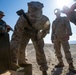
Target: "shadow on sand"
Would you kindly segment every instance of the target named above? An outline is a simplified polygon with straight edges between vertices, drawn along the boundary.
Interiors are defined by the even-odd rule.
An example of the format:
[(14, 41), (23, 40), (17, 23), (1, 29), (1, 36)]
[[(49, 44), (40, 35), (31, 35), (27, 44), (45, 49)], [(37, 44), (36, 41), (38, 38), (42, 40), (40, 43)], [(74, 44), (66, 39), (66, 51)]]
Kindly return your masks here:
[(76, 74), (68, 70), (68, 67), (67, 69), (65, 68), (55, 68), (51, 71), (51, 75), (76, 75)]
[(51, 72), (52, 74), (50, 75), (61, 75), (62, 73), (63, 68), (54, 68)]

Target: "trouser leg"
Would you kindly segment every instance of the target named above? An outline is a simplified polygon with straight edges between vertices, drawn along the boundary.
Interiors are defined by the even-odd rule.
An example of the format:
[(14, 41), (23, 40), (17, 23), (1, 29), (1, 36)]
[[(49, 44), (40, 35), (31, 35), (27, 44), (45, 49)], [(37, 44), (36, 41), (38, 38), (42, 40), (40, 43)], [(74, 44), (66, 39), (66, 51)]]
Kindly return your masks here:
[(72, 63), (73, 62), (70, 51), (69, 50), (70, 48), (69, 44), (67, 40), (63, 40), (65, 41), (62, 41), (62, 45), (64, 50), (65, 56), (66, 59), (68, 63)]
[(15, 70), (19, 68), (19, 65), (17, 64), (18, 56), (18, 41), (14, 40), (12, 40), (10, 44), (11, 56), (11, 62), (10, 69)]
[(61, 49), (61, 45), (60, 40), (59, 42), (57, 38), (54, 42), (54, 45), (55, 53), (59, 62), (63, 62), (62, 58)]
[(43, 39), (36, 41), (38, 40), (34, 40), (32, 39), (34, 46), (34, 47), (36, 51), (36, 58), (37, 62), (40, 66), (40, 70), (42, 71), (46, 71), (48, 68), (46, 59), (43, 48), (44, 47), (44, 43)]
[(10, 45), (11, 55), (11, 62), (13, 62), (17, 63), (18, 55), (18, 42), (16, 40), (12, 40), (14, 41), (11, 41)]
[(65, 57), (69, 65), (69, 70), (75, 73), (76, 73), (76, 71), (73, 65), (73, 61), (72, 58), (70, 50), (69, 52), (70, 46), (67, 40), (64, 39), (64, 41), (62, 41), (63, 49), (64, 49)]
[(29, 38), (25, 35), (23, 35), (20, 41), (19, 50), (18, 59), (19, 57), (18, 62), (19, 64), (23, 64), (26, 63), (26, 50), (25, 52), (26, 48), (26, 47), (29, 41)]

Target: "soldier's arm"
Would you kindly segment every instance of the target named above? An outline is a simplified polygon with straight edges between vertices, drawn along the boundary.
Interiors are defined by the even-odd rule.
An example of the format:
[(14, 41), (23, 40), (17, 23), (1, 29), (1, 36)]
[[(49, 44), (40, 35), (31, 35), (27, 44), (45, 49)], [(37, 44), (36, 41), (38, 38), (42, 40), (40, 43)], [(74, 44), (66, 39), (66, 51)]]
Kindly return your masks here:
[(50, 22), (51, 21), (47, 20), (42, 31), (42, 32), (44, 35), (44, 36), (50, 32)]
[(8, 25), (6, 25), (7, 31), (8, 33), (11, 29), (12, 32), (14, 30)]
[(14, 30), (12, 35), (12, 39), (16, 39), (16, 36), (19, 41), (18, 37), (19, 38), (20, 38), (22, 33), (24, 29), (24, 26), (22, 25), (26, 25), (24, 23), (25, 21), (23, 20), (25, 20), (23, 16), (21, 15), (17, 21), (15, 25)]
[(26, 20), (25, 19), (22, 14), (17, 21), (14, 29), (15, 30), (20, 33), (21, 32), (25, 31), (24, 30)]
[(55, 26), (53, 21), (52, 26), (51, 38), (52, 43), (53, 43), (55, 31)]
[(72, 35), (72, 32), (69, 20), (67, 19), (69, 18), (65, 18), (66, 28), (67, 33), (69, 36)]
[(48, 34), (49, 34), (50, 30), (50, 22), (51, 21), (47, 20), (44, 25), (43, 29), (38, 32), (38, 37), (37, 35), (38, 39), (42, 39), (43, 38)]

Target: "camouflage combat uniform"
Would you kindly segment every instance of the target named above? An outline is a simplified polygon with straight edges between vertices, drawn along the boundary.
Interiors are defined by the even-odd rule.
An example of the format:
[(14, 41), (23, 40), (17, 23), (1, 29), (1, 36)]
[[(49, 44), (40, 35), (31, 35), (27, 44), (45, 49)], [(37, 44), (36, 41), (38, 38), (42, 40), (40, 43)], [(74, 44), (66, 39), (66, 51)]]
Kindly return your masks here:
[(72, 60), (70, 50), (69, 52), (70, 47), (68, 41), (67, 33), (69, 36), (72, 35), (71, 28), (68, 20), (67, 17), (59, 17), (61, 18), (57, 18), (53, 21), (52, 26), (52, 33), (51, 40), (53, 41), (54, 39), (54, 44), (55, 52), (59, 62), (63, 62), (62, 59), (61, 49), (60, 51), (61, 47), (61, 43), (63, 48), (64, 49), (65, 57), (66, 58), (68, 63), (72, 63)]
[[(25, 63), (26, 62), (25, 59), (25, 50), (28, 43), (30, 39), (31, 39), (34, 45), (34, 46), (36, 53), (36, 58), (37, 62), (40, 66), (40, 70), (45, 71), (48, 69), (47, 64), (46, 58), (44, 52), (43, 48), (44, 46), (44, 40), (43, 39), (46, 35), (47, 34), (49, 33), (50, 26), (49, 19), (45, 16), (41, 14), (41, 17), (37, 19), (34, 19), (34, 20), (29, 17), (29, 13), (27, 12), (26, 14), (30, 21), (33, 27), (36, 31), (36, 32), (33, 30), (32, 30), (27, 21), (23, 15), (20, 16), (15, 26), (14, 32), (12, 38), (11, 42), (11, 46), (12, 54), (13, 54), (12, 61), (16, 61), (17, 59), (16, 54), (17, 56), (17, 52), (19, 52), (18, 55), (19, 56), (18, 59), (19, 65), (21, 63)], [(31, 7), (30, 6), (31, 5), (28, 5), (29, 7), (29, 11)], [(43, 7), (39, 8), (39, 9), (43, 9), (41, 8)]]

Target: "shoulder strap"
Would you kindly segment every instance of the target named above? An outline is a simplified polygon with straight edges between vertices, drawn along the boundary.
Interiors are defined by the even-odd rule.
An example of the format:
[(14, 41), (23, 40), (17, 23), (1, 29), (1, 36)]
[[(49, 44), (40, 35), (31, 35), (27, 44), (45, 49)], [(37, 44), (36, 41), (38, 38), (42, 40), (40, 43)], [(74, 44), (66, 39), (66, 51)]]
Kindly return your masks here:
[(27, 20), (28, 24), (32, 27), (32, 25), (25, 13), (23, 13), (24, 18)]
[(25, 13), (23, 13), (24, 18), (26, 19), (28, 24), (32, 29), (32, 30), (37, 31), (32, 25), (29, 19)]
[[(16, 14), (20, 16), (23, 15), (25, 19), (26, 19), (28, 24), (31, 28), (31, 30), (37, 32), (37, 31), (32, 25), (29, 19), (23, 9), (22, 9), (20, 10), (19, 10), (15, 13), (18, 13)], [(26, 28), (25, 26), (24, 31)], [(28, 28), (27, 27), (27, 29), (28, 29)]]

